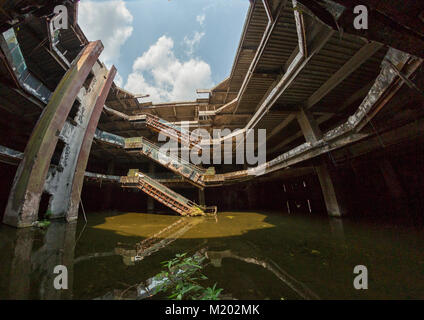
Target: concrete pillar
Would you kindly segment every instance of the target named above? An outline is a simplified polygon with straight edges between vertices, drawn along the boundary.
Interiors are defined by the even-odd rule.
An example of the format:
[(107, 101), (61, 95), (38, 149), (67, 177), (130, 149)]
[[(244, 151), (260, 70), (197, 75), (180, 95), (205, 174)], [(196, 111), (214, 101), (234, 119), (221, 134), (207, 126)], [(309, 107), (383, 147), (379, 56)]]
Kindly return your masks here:
[(383, 176), (385, 182), (390, 194), (393, 198), (397, 200), (401, 200), (405, 198), (405, 193), (397, 175), (390, 161), (386, 159), (382, 159), (379, 163), (380, 170)]
[[(147, 212), (149, 213), (153, 213), (155, 209), (155, 205), (153, 197), (147, 196)], [(153, 162), (150, 162), (149, 165), (149, 176), (153, 177), (155, 172), (155, 167)]]
[(71, 194), (69, 201), (69, 207), (66, 216), (67, 222), (77, 220), (78, 216), (78, 212), (82, 188), (84, 180), (84, 176), (95, 132), (107, 97), (116, 74), (116, 69), (113, 65), (106, 76), (101, 89), (100, 94), (97, 99), (86, 130), (79, 153), (75, 172), (72, 183)]
[[(112, 201), (113, 185), (109, 183), (105, 186), (104, 197), (103, 202), (104, 200), (104, 207), (103, 205), (104, 210), (106, 210), (111, 209)], [(114, 175), (115, 163), (114, 161), (110, 161), (108, 165), (107, 172), (108, 175)]]
[(8, 202), (3, 220), (4, 223), (17, 227), (29, 227), (37, 220), (39, 205), (51, 159), (57, 144), (58, 138), (76, 98), (88, 75), (103, 49), (102, 43), (98, 41), (89, 43), (82, 51), (60, 82), (43, 112), (33, 131), (25, 149), (24, 157), (19, 166), (11, 189)]
[[(317, 174), (319, 179), (323, 195), (327, 210), (329, 216), (340, 217), (346, 213), (342, 205), (341, 195), (336, 186), (337, 174), (329, 161), (323, 157), (316, 169)], [(312, 113), (302, 107), (297, 117), (298, 121), (304, 135), (306, 142), (315, 143), (322, 138), (322, 133)]]
[(204, 206), (206, 206), (205, 201), (205, 190), (199, 188), (198, 191), (198, 197), (199, 205)]
[(393, 167), (391, 163), (388, 159), (382, 159), (379, 163), (380, 170), (382, 174), (390, 196), (393, 200), (395, 206), (396, 211), (404, 212), (408, 212), (407, 203), (407, 195), (403, 188), (398, 176)]
[(65, 217), (69, 204), (69, 200), (71, 196), (71, 189), (78, 158), (85, 134), (90, 121), (97, 100), (101, 93), (102, 87), (106, 80), (107, 69), (98, 62), (93, 67), (94, 76), (88, 88), (82, 87), (78, 96), (81, 104), (75, 119), (76, 125), (67, 124), (61, 134), (62, 138), (66, 144), (60, 160), (58, 169), (55, 168), (50, 170), (45, 186), (46, 191), (52, 195), (49, 206), (49, 211), (52, 218), (61, 218)]
[(340, 192), (337, 187), (337, 177), (331, 164), (328, 160), (322, 159), (320, 164), (315, 168), (319, 179), (328, 215), (334, 217), (340, 217), (346, 214), (345, 208), (343, 206), (342, 196)]
[(298, 114), (297, 119), (300, 126), (303, 134), (307, 142), (315, 143), (322, 138), (322, 133), (317, 122), (316, 121), (313, 115), (310, 111), (303, 108), (301, 108)]

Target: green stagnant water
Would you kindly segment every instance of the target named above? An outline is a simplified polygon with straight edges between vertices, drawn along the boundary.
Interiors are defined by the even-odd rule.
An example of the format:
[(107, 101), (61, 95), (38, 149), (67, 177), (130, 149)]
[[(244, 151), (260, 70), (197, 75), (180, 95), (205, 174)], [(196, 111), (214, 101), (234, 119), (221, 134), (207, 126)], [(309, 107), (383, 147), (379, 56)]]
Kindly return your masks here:
[[(29, 228), (18, 230), (0, 225), (0, 299), (90, 299), (137, 298), (137, 284), (143, 283), (161, 271), (160, 262), (174, 257), (176, 253), (201, 254), (206, 256), (204, 272), (209, 278), (209, 284), (217, 283), (227, 298), (248, 299), (424, 299), (424, 239), (422, 233), (406, 227), (352, 222), (309, 215), (296, 216), (278, 213), (250, 212), (231, 212), (219, 213), (217, 221), (213, 218), (181, 218), (177, 216), (128, 212), (124, 213), (89, 213), (87, 226), (81, 218), (78, 224), (54, 223), (46, 230)], [(56, 275), (52, 271), (56, 265), (65, 265), (68, 269), (69, 289), (61, 291), (54, 289), (53, 282)], [(368, 290), (355, 290), (353, 284), (354, 276), (353, 270), (356, 265), (365, 265), (368, 269)], [(150, 238), (137, 253), (141, 241)]]

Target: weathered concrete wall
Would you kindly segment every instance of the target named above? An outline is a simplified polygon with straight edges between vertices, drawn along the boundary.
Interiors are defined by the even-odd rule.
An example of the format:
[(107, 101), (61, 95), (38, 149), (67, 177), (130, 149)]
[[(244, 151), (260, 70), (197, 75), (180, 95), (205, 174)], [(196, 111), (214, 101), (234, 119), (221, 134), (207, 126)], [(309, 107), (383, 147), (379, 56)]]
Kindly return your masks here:
[(104, 77), (105, 81), (103, 83), (99, 94), (97, 98), (86, 130), (85, 131), (78, 157), (75, 172), (73, 177), (71, 193), (69, 200), (69, 206), (66, 215), (66, 221), (75, 221), (78, 217), (78, 210), (80, 202), (81, 192), (83, 187), (84, 177), (92, 144), (97, 126), (108, 95), (117, 71), (113, 65)]
[(62, 131), (61, 136), (66, 144), (61, 157), (58, 168), (50, 170), (45, 186), (45, 190), (52, 195), (49, 208), (52, 218), (60, 218), (65, 216), (68, 208), (74, 174), (76, 169), (77, 162), (84, 136), (92, 114), (97, 98), (99, 95), (107, 73), (107, 69), (98, 63), (93, 66), (93, 72), (95, 76), (91, 82), (89, 88), (82, 87), (78, 96), (81, 104), (75, 119), (76, 125), (67, 123)]

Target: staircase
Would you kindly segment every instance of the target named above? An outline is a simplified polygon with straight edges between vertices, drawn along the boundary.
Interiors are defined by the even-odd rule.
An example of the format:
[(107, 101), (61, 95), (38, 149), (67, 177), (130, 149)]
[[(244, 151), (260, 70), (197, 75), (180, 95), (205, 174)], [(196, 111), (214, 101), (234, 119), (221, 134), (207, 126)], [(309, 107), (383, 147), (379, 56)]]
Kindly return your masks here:
[(121, 183), (123, 188), (136, 188), (141, 190), (161, 203), (183, 216), (196, 216), (205, 215), (209, 213), (216, 214), (216, 207), (204, 207), (200, 206), (168, 188), (155, 180), (136, 169), (131, 169), (127, 177), (121, 177)]

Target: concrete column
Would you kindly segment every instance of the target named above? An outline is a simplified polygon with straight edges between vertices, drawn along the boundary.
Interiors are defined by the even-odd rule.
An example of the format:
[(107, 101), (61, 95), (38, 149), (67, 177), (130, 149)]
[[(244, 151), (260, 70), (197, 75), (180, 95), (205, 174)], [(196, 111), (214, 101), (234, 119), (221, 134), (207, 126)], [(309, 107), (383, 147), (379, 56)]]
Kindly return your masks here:
[(198, 197), (199, 205), (203, 206), (207, 205), (205, 203), (205, 190), (199, 188), (198, 191)]
[(67, 222), (77, 220), (78, 216), (78, 212), (82, 188), (84, 180), (84, 176), (95, 132), (107, 97), (116, 74), (116, 69), (113, 65), (105, 78), (107, 80), (103, 82), (100, 94), (97, 99), (89, 121), (87, 129), (85, 133), (79, 153), (75, 172), (72, 183), (71, 194), (69, 201), (69, 206), (66, 217)]
[[(104, 207), (103, 205), (104, 210), (107, 210), (111, 208), (111, 204), (113, 188), (112, 184), (108, 183), (105, 187), (104, 197), (103, 202), (104, 200)], [(110, 161), (108, 165), (107, 172), (108, 175), (114, 175), (115, 163), (114, 161)]]
[[(336, 187), (336, 181), (337, 179), (335, 170), (331, 167), (331, 163), (327, 159), (323, 158), (320, 164), (315, 168), (319, 179), (324, 199), (329, 216), (340, 217), (346, 213), (342, 205), (340, 192)], [(308, 110), (301, 108), (297, 118), (303, 133), (306, 141), (311, 143), (315, 143), (322, 138), (322, 133), (312, 113)]]
[[(147, 212), (149, 213), (153, 213), (155, 209), (154, 206), (154, 200), (152, 197), (148, 196), (147, 197)], [(154, 176), (155, 170), (154, 164), (155, 163), (151, 162), (149, 164), (149, 174), (152, 178)]]
[(43, 112), (32, 133), (25, 150), (24, 157), (19, 166), (12, 186), (7, 207), (4, 215), (3, 222), (12, 226), (19, 227), (29, 227), (37, 220), (39, 205), (45, 182), (52, 156), (56, 147), (59, 135), (76, 98), (88, 75), (103, 49), (102, 43), (98, 41), (89, 43), (82, 51), (60, 82)]
[(382, 174), (389, 193), (396, 207), (396, 211), (408, 212), (407, 203), (407, 195), (403, 188), (398, 176), (393, 167), (391, 163), (388, 159), (382, 159), (379, 163), (380, 170)]
[(320, 165), (315, 168), (319, 179), (328, 214), (329, 216), (336, 217), (340, 217), (346, 214), (345, 209), (342, 204), (342, 196), (337, 187), (337, 178), (334, 169), (327, 159), (322, 159)]
[(66, 144), (59, 163), (59, 168), (50, 169), (50, 171), (45, 186), (46, 191), (52, 195), (49, 206), (49, 211), (52, 218), (61, 218), (65, 217), (69, 204), (69, 200), (71, 196), (71, 189), (78, 158), (85, 134), (90, 121), (97, 100), (101, 92), (103, 86), (106, 80), (107, 70), (102, 64), (96, 63), (93, 67), (94, 78), (92, 80), (88, 89), (82, 88), (78, 96), (81, 104), (75, 119), (76, 125), (67, 124), (61, 134), (62, 138)]
[(322, 133), (317, 122), (316, 121), (313, 115), (310, 111), (303, 108), (301, 108), (298, 114), (297, 119), (300, 126), (303, 134), (307, 142), (315, 143), (322, 138)]
[(397, 200), (401, 200), (405, 198), (405, 193), (397, 175), (390, 161), (386, 159), (381, 159), (383, 160), (379, 161), (380, 170), (382, 174), (390, 194), (393, 198)]

